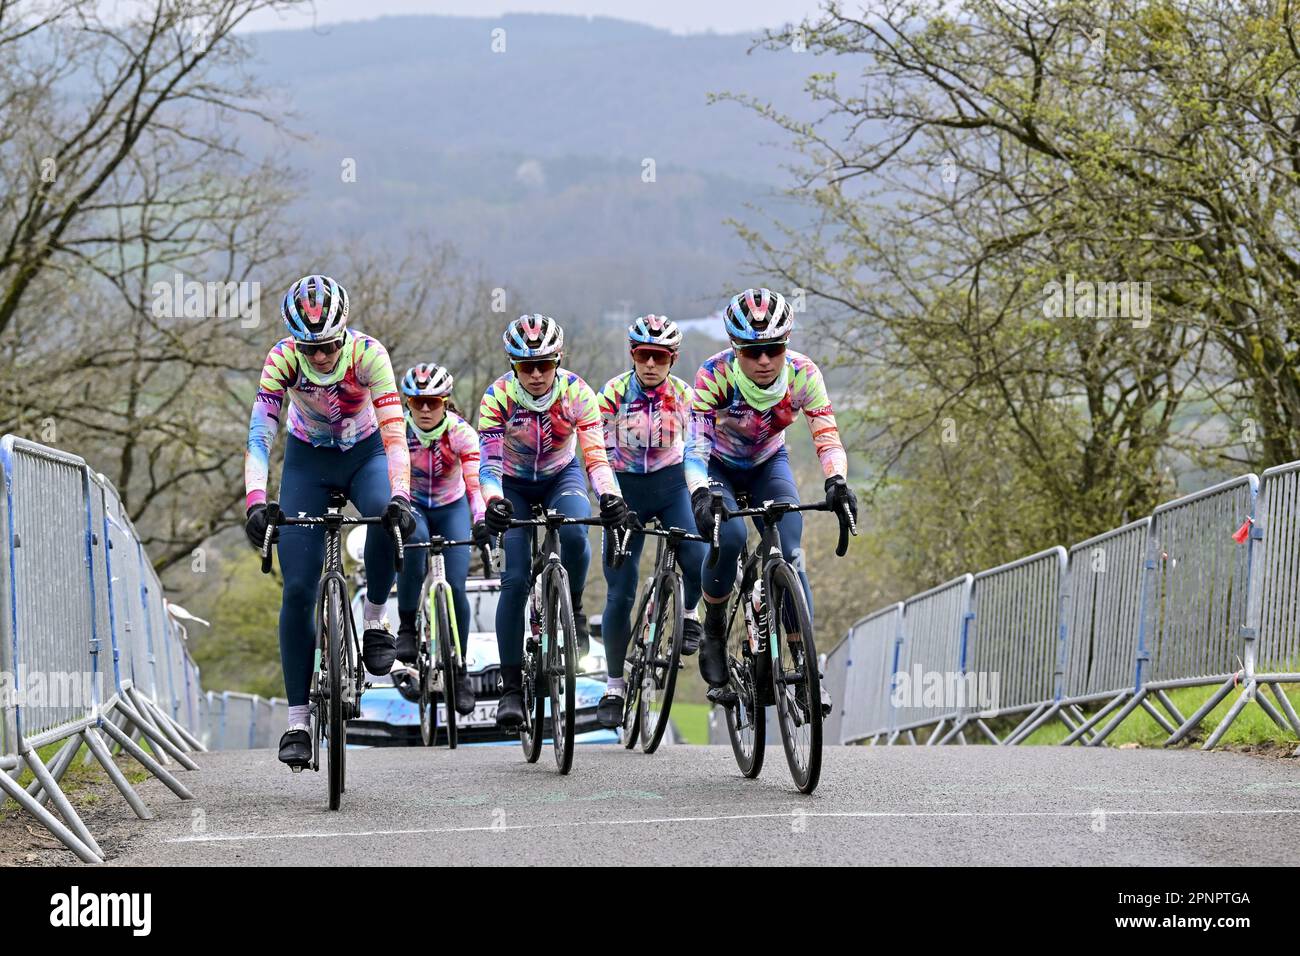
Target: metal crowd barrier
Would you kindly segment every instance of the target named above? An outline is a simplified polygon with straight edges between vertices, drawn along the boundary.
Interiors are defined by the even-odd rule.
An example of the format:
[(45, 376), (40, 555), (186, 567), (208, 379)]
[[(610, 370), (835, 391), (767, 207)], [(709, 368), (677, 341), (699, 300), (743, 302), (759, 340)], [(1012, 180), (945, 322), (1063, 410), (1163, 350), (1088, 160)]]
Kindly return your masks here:
[(246, 693), (208, 691), (200, 697), (196, 710), (201, 715), (200, 738), (208, 750), (252, 749), (272, 747), (278, 742), (277, 729), (283, 726), (287, 717), (287, 701), (281, 698), (264, 698)]
[(892, 717), (889, 726), (876, 729), (873, 733), (888, 733), (888, 743), (905, 733), (910, 741), (915, 742), (915, 731), (925, 726), (936, 725), (928, 743), (935, 740), (945, 725), (958, 720), (960, 707), (952, 700), (932, 700), (933, 693), (927, 694), (927, 675), (936, 674), (944, 678), (961, 673), (970, 612), (973, 575), (967, 574), (903, 601), (902, 636), (896, 654), (892, 698), (904, 698), (903, 703), (892, 705)]
[(954, 682), (962, 715), (941, 743), (961, 734), (966, 725), (972, 724), (995, 743), (1002, 743), (986, 724), (984, 719), (1028, 712), (1028, 716), (1012, 731), (1005, 742), (1014, 742), (1027, 734), (1058, 699), (1066, 635), (1065, 609), (1068, 598), (1068, 557), (1064, 548), (1053, 547), (973, 576), (971, 621), (959, 679)]
[[(1062, 743), (1100, 744), (1140, 706), (1168, 733), (1167, 744), (1184, 739), (1237, 687), (1239, 696), (1202, 746), (1213, 748), (1250, 700), (1256, 702), (1279, 727), (1300, 736), (1300, 720), (1278, 684), (1300, 682), (1300, 461), (1265, 470), (1262, 480), (1249, 473), (1158, 506), (1151, 515), (1075, 544), (1069, 551), (1056, 547), (975, 575), (966, 575), (854, 623), (841, 645), (847, 652), (843, 699), (837, 717), (841, 742), (915, 740), (918, 729), (932, 727), (926, 742), (965, 742), (964, 730), (972, 726), (1000, 745), (1021, 743), (1050, 721), (1059, 720), (1068, 730)], [(1172, 687), (1215, 686), (1216, 690), (1194, 714), (1184, 718), (1166, 692)], [(895, 616), (901, 606), (901, 636), (897, 645), (863, 638), (863, 622)], [(981, 674), (998, 679), (997, 702), (969, 700)], [(927, 697), (917, 692), (918, 680), (938, 678), (961, 693)], [(983, 718), (1026, 714), (1000, 741)]]
[[(847, 647), (848, 656), (844, 696), (832, 700), (840, 702), (843, 715), (839, 736), (827, 734), (825, 739), (842, 742), (869, 736), (873, 728), (892, 729), (892, 704), (893, 676), (897, 669), (897, 660), (903, 638), (903, 603), (899, 602), (864, 618), (854, 624), (842, 646)], [(850, 699), (868, 701), (867, 705), (850, 712), (842, 707)]]
[[(193, 733), (198, 724), (180, 714), (175, 678), (188, 667), (198, 676), (178, 630), (169, 622), (162, 590), (110, 482), (93, 472), (80, 457), (7, 434), (0, 441), (0, 652), (0, 667), (11, 685), (0, 706), (0, 791), (37, 819), (84, 862), (103, 862), (103, 852), (58, 785), (82, 747), (88, 748), (85, 761), (97, 760), (136, 814), (144, 820), (152, 815), (111, 757), (110, 745), (121, 748), (184, 800), (192, 796), (169, 767), (198, 768), (188, 754), (203, 749)], [(63, 743), (47, 767), (37, 749), (55, 743)], [(24, 789), (16, 780), (28, 768), (36, 779)], [(154, 666), (159, 653), (165, 662), (161, 677)]]

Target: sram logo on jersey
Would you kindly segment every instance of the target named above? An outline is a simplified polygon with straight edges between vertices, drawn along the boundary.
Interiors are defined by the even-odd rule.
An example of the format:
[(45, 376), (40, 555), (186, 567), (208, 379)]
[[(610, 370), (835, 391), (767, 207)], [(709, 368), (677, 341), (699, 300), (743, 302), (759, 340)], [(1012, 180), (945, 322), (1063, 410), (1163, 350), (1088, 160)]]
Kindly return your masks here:
[(105, 927), (130, 927), (134, 936), (148, 936), (151, 931), (151, 893), (81, 893), (78, 886), (73, 885), (69, 893), (56, 893), (51, 898), (50, 925), (58, 928)]

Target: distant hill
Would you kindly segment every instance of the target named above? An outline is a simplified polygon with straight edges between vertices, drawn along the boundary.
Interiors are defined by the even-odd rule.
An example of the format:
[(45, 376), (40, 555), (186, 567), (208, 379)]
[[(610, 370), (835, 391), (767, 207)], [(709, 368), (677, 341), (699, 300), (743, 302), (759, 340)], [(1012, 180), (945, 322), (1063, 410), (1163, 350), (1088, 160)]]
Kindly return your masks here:
[[(398, 17), (305, 30), (251, 34), (258, 55), (257, 76), (279, 103), (296, 113), (293, 126), (312, 135), (305, 145), (252, 133), (252, 150), (287, 150), (287, 160), (303, 172), (305, 186), (300, 210), (314, 233), (339, 234), (383, 248), (418, 228), (454, 242), (495, 281), (529, 291), (538, 309), (593, 318), (628, 301), (633, 313), (652, 309), (686, 317), (712, 313), (724, 292), (742, 282), (745, 250), (724, 220), (744, 216), (747, 201), (782, 209), (776, 190), (783, 181), (779, 131), (734, 103), (706, 104), (709, 92), (745, 92), (795, 114), (808, 110), (803, 78), (818, 67), (809, 54), (748, 52), (749, 36), (682, 36), (616, 19), (514, 14), (499, 19)], [(342, 159), (356, 160), (356, 183), (341, 182)], [(493, 29), (504, 30), (505, 52), (492, 52)], [(654, 159), (655, 182), (643, 182), (643, 160)]]

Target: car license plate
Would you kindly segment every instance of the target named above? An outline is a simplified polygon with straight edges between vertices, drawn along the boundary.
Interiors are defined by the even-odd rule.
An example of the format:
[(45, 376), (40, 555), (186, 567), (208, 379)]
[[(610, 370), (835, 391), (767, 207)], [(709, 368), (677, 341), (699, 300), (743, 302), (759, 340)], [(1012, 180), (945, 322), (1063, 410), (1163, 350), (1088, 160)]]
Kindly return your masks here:
[[(473, 712), (468, 715), (457, 715), (457, 727), (495, 726), (498, 701), (477, 702)], [(446, 705), (440, 702), (437, 706), (438, 713), (437, 718), (440, 726), (446, 726)]]

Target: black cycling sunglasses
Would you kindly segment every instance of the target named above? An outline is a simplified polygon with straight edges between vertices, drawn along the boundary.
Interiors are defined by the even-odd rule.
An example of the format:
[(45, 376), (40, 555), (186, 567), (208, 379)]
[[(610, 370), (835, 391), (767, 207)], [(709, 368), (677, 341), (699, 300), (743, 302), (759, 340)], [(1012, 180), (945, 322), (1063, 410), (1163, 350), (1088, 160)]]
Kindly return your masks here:
[(317, 343), (296, 342), (295, 347), (296, 351), (305, 356), (309, 357), (318, 353), (326, 355), (331, 355), (339, 351), (344, 340), (340, 339)]
[(528, 374), (530, 375), (540, 371), (542, 372), (557, 368), (560, 361), (558, 358), (549, 358), (547, 359), (526, 360), (516, 361), (512, 363), (513, 367), (517, 373)]
[(779, 358), (785, 354), (788, 345), (784, 342), (770, 342), (735, 346), (736, 350), (750, 358), (757, 358), (765, 356), (772, 358)]

